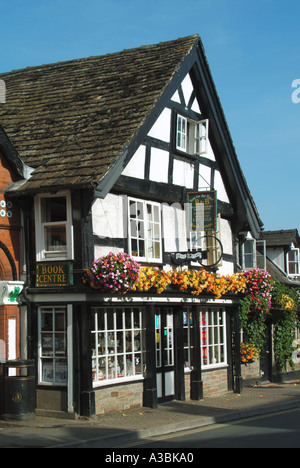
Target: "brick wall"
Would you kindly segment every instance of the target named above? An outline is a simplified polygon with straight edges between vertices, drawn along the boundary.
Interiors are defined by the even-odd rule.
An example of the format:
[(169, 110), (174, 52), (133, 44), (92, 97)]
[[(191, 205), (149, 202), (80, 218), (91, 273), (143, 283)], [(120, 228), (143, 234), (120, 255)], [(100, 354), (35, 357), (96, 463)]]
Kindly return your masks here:
[(202, 373), (204, 398), (210, 396), (214, 396), (226, 393), (228, 390), (228, 380), (227, 375), (228, 371), (226, 367), (222, 369), (216, 369), (208, 370)]
[[(203, 393), (204, 398), (223, 394), (228, 391), (227, 367), (222, 369), (214, 369), (210, 370), (202, 371)], [(188, 372), (185, 376), (185, 392), (187, 401), (190, 397), (190, 375)]]
[(123, 411), (134, 408), (141, 408), (143, 405), (143, 382), (133, 382), (127, 384), (115, 386), (116, 387), (103, 387), (95, 390), (95, 394), (96, 414), (102, 414), (111, 412), (116, 411)]
[(244, 364), (242, 364), (242, 368), (241, 370), (242, 376), (244, 380), (251, 379), (260, 379), (260, 361), (258, 360), (254, 362), (246, 365)]

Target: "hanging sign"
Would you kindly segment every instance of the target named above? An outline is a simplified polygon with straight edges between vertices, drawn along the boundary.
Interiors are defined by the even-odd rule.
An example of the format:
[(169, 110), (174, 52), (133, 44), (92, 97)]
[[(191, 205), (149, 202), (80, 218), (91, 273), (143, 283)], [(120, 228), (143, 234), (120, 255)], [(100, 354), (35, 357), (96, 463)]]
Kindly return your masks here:
[(193, 261), (195, 262), (206, 259), (207, 257), (207, 252), (201, 251), (196, 251), (194, 252), (181, 252), (171, 253), (171, 257), (172, 261), (176, 264), (179, 264)]
[(70, 270), (70, 262), (60, 262), (58, 263), (38, 263), (36, 266), (36, 286), (38, 287), (69, 286), (71, 277)]
[(190, 231), (216, 231), (217, 225), (217, 193), (214, 189), (210, 191), (196, 192), (187, 192), (188, 214), (188, 227)]
[(22, 291), (24, 287), (24, 282), (18, 281), (0, 281), (0, 305), (14, 305), (18, 304), (18, 298)]

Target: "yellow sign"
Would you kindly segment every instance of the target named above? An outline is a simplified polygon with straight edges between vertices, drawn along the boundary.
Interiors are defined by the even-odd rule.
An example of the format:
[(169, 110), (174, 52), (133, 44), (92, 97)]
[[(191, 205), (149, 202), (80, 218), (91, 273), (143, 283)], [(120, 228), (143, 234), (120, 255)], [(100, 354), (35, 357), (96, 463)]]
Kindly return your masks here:
[(36, 286), (39, 287), (67, 286), (71, 285), (70, 284), (70, 262), (61, 262), (59, 263), (44, 263), (36, 265), (37, 272), (36, 277)]

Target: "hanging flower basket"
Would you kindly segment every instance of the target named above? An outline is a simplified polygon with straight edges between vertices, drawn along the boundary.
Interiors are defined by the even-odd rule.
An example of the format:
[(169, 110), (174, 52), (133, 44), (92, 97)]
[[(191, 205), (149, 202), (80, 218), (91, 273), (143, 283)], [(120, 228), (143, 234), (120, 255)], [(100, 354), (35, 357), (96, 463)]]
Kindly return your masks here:
[(101, 257), (93, 262), (90, 269), (86, 271), (83, 280), (84, 284), (90, 286), (94, 289), (99, 290), (103, 292), (123, 294), (132, 289), (132, 288), (138, 277), (140, 268), (139, 264), (128, 255), (128, 254), (121, 252), (117, 254), (110, 252), (107, 256)]
[(242, 364), (248, 364), (252, 363), (259, 357), (259, 353), (256, 347), (252, 344), (248, 343), (243, 343), (243, 341), (240, 345), (240, 352), (241, 360)]
[(256, 312), (264, 314), (268, 313), (271, 307), (272, 293), (273, 286), (273, 282), (272, 278), (270, 274), (264, 270), (258, 269), (251, 269), (244, 274), (247, 282), (247, 285), (245, 293), (250, 299), (250, 312)]

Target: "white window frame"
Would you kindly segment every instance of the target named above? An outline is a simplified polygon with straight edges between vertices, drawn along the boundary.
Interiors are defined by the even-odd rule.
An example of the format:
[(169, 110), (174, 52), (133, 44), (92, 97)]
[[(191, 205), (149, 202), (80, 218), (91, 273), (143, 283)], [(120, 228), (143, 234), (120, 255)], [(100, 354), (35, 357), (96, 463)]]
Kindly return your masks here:
[(188, 123), (187, 118), (184, 117), (177, 113), (176, 139), (176, 148), (183, 151), (187, 151), (188, 130)]
[[(38, 381), (40, 385), (55, 386), (67, 386), (69, 381), (68, 362), (69, 349), (68, 342), (68, 337), (70, 340), (68, 325), (68, 318), (69, 312), (67, 306), (41, 306), (38, 311)], [(65, 313), (65, 330), (55, 330), (55, 317), (56, 313)], [(42, 330), (42, 313), (52, 314), (52, 328), (49, 330)], [(65, 361), (65, 368), (66, 376), (64, 382), (56, 378), (58, 375), (56, 366), (59, 361)], [(49, 371), (52, 364), (53, 374), (53, 381), (44, 378), (47, 367), (44, 366), (48, 360), (49, 364)], [(62, 350), (60, 355), (59, 353), (58, 340), (59, 337), (64, 340), (64, 353)], [(49, 342), (49, 354), (45, 353), (47, 339)]]
[[(116, 308), (108, 307), (93, 307), (92, 312), (94, 315), (94, 326), (92, 332), (92, 347), (92, 373), (93, 387), (97, 387), (130, 381), (140, 380), (144, 378), (145, 356), (145, 344), (144, 309), (137, 307)], [(126, 325), (126, 313), (130, 315), (131, 326)], [(98, 325), (103, 322), (104, 324), (103, 329)], [(103, 314), (103, 318), (99, 319), (98, 314)], [(110, 328), (108, 319), (114, 326)], [(138, 323), (134, 322), (138, 314)]]
[[(183, 326), (184, 342), (183, 346), (184, 360), (184, 369), (185, 373), (189, 372), (193, 370), (192, 361), (192, 354), (194, 351), (193, 335), (193, 330), (194, 326), (192, 314), (192, 307), (185, 307), (183, 310)], [(186, 343), (185, 341), (186, 338)]]
[(208, 140), (209, 120), (207, 119), (196, 121), (187, 118), (177, 113), (176, 138), (176, 149), (186, 152), (190, 154), (197, 155), (207, 154), (208, 150)]
[[(292, 247), (287, 253), (287, 270), (288, 276), (293, 276), (291, 277), (300, 276), (299, 261), (299, 248)], [(290, 254), (291, 252), (295, 252), (296, 254), (296, 260), (290, 260)], [(296, 267), (297, 273), (292, 272), (290, 271), (291, 267), (291, 265), (297, 266)]]
[[(220, 308), (204, 307), (200, 309), (199, 316), (200, 343), (201, 345), (201, 368), (206, 369), (223, 367), (227, 366), (227, 360), (226, 317), (225, 308)], [(203, 314), (205, 314), (206, 324), (206, 330), (203, 324), (203, 319), (202, 321)], [(224, 358), (222, 361), (221, 357), (222, 353)], [(207, 338), (204, 340), (204, 336)], [(206, 332), (206, 335), (203, 334)]]
[[(242, 267), (244, 271), (249, 270), (255, 268), (256, 268), (257, 264), (256, 251), (256, 240), (252, 238), (246, 238), (242, 245)], [(252, 245), (252, 252), (250, 253), (246, 252), (245, 249), (245, 244), (247, 243)], [(253, 259), (252, 263), (250, 266), (246, 266), (246, 257), (248, 258), (252, 257)]]
[[(139, 261), (150, 263), (162, 262), (162, 234), (161, 211), (161, 207), (160, 203), (128, 197), (128, 244), (129, 254)], [(154, 243), (158, 244), (159, 250), (159, 256), (155, 256), (154, 250), (155, 252)], [(136, 250), (132, 248), (132, 242), (136, 240), (137, 248)], [(147, 216), (149, 207), (151, 210), (151, 219)], [(155, 220), (153, 216), (154, 211), (157, 211), (158, 216)], [(132, 205), (130, 204), (135, 204), (135, 211), (133, 214)], [(142, 209), (142, 216), (138, 208), (137, 210), (139, 204)], [(144, 242), (144, 250), (140, 247)]]
[(209, 120), (205, 119), (194, 123), (194, 153), (192, 154), (198, 155), (207, 154), (208, 150), (208, 140)]
[[(40, 194), (35, 197), (35, 207), (36, 241), (36, 257), (37, 261), (48, 260), (65, 260), (74, 258), (73, 235), (72, 213), (71, 204), (71, 195), (69, 191), (64, 191), (62, 192), (58, 192), (54, 194)], [(54, 222), (43, 222), (42, 211), (42, 200), (46, 198), (66, 198), (66, 221)], [(46, 251), (45, 234), (45, 226), (50, 226), (61, 225), (65, 223), (66, 231), (66, 250)]]

